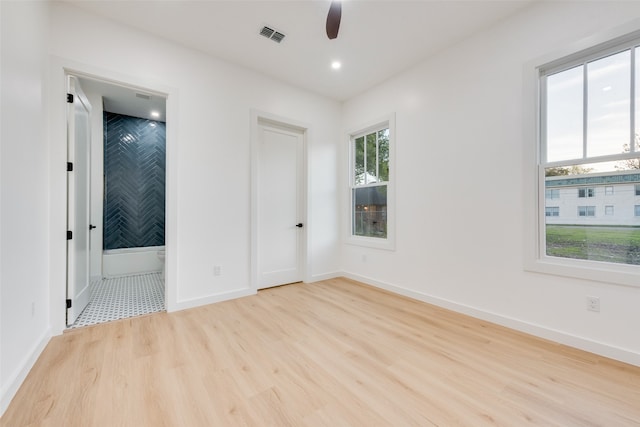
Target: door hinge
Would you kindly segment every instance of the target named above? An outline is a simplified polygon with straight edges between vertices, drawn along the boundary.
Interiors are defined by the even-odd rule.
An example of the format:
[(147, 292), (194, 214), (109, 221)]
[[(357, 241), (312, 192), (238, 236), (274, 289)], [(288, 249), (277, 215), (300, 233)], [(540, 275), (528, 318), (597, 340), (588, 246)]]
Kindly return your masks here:
[(66, 299), (66, 308), (68, 309), (72, 307), (72, 300), (70, 299)]
[(66, 99), (67, 103), (73, 103), (74, 101), (74, 95), (69, 93), (67, 93)]
[(70, 232), (68, 229), (67, 234), (67, 240), (71, 240), (73, 238), (73, 234), (71, 230)]
[(73, 163), (71, 162), (67, 162), (67, 171), (69, 172), (73, 171)]

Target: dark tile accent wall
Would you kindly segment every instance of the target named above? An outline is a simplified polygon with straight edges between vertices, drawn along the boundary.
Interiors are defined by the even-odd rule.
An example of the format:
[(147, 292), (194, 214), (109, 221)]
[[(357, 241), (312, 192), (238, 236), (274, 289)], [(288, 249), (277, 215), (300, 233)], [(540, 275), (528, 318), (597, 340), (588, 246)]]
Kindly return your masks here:
[(111, 249), (156, 246), (165, 245), (165, 176), (166, 154), (166, 123), (127, 116), (104, 111), (104, 170), (105, 178), (104, 223), (104, 249)]

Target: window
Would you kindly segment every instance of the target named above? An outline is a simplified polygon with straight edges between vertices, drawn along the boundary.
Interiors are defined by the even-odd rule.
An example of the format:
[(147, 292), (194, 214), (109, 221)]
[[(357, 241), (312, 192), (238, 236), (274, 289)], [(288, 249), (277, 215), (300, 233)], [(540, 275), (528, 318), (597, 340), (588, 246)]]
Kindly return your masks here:
[(586, 217), (590, 216), (591, 217), (595, 216), (595, 206), (578, 206), (578, 216), (582, 217)]
[(392, 195), (393, 149), (393, 119), (357, 133), (352, 133), (350, 137), (350, 196), (351, 204), (349, 242), (371, 246), (392, 249), (393, 245), (391, 221), (392, 208), (390, 204)]
[[(530, 184), (539, 191), (529, 205), (534, 208), (537, 228), (530, 233), (532, 248), (528, 255), (527, 269), (603, 281), (640, 285), (640, 246), (632, 244), (640, 237), (637, 202), (630, 195), (640, 196), (640, 31), (631, 35), (622, 33), (617, 41), (601, 39), (602, 44), (561, 58), (555, 58), (546, 64), (533, 66), (538, 80), (536, 97), (532, 84), (531, 96), (532, 106), (538, 99), (539, 109), (532, 108), (528, 123), (538, 138), (535, 156), (538, 160), (537, 177), (527, 174)], [(576, 192), (577, 200), (564, 201), (562, 224), (552, 218), (555, 210), (549, 192), (553, 189)], [(609, 196), (608, 205), (598, 205), (598, 197)], [(635, 206), (636, 217), (628, 216), (631, 206)], [(536, 122), (536, 111), (540, 112)]]
[(559, 207), (546, 207), (545, 210), (545, 216), (550, 217), (558, 217), (559, 215)]
[(559, 199), (559, 189), (547, 189), (545, 192), (545, 198), (548, 199)]
[(578, 190), (578, 197), (581, 198), (587, 198), (594, 197), (595, 195), (595, 189), (593, 188), (581, 188), (579, 189)]

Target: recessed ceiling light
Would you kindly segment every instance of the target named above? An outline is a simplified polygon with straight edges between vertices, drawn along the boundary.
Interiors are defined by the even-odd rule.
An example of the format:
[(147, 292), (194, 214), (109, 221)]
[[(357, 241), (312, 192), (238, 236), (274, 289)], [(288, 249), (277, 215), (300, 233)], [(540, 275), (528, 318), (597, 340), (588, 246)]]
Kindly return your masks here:
[(337, 70), (341, 68), (341, 62), (337, 61), (333, 61), (331, 64), (332, 69)]
[(157, 111), (151, 111), (151, 116), (155, 118), (159, 118), (160, 117), (160, 113)]

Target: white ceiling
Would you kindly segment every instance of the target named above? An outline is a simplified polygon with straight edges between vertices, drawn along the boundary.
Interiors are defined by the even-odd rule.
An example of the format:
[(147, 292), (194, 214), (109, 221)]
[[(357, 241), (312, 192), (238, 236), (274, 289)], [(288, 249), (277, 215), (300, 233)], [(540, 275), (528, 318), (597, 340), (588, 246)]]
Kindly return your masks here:
[[(120, 86), (105, 82), (82, 77), (79, 77), (80, 85), (84, 92), (102, 95), (103, 107), (105, 111), (151, 120), (166, 121), (166, 98), (152, 93)], [(152, 110), (158, 113), (158, 117), (153, 117), (151, 114)]]
[[(262, 0), (198, 0), (130, 0), (114, 1), (92, 0), (66, 0), (86, 10), (259, 72), (302, 88), (342, 101), (360, 93), (404, 70), (448, 46), (461, 41), (482, 29), (487, 27), (537, 0), (505, 0), (497, 1), (475, 0), (420, 0), (416, 1), (392, 0), (344, 0), (340, 30), (337, 40), (328, 40), (325, 31), (326, 16), (330, 5), (330, 0), (297, 0), (284, 1)], [(259, 35), (259, 30), (266, 25), (285, 34), (285, 39), (279, 44)], [(330, 65), (333, 60), (340, 60), (343, 65), (339, 71), (332, 70)]]
[[(345, 100), (368, 89), (451, 44), (461, 41), (475, 32), (492, 25), (536, 0), (419, 0), (415, 1), (393, 0), (343, 0), (342, 21), (337, 39), (329, 41), (324, 30), (330, 0), (275, 1), (271, 0), (199, 0), (126, 0), (122, 1), (86, 0), (66, 0), (89, 11), (234, 63), (239, 64), (297, 86), (340, 100)], [(264, 24), (287, 35), (280, 45), (257, 34)], [(331, 69), (330, 62), (337, 59), (341, 60), (344, 66), (337, 72)]]

